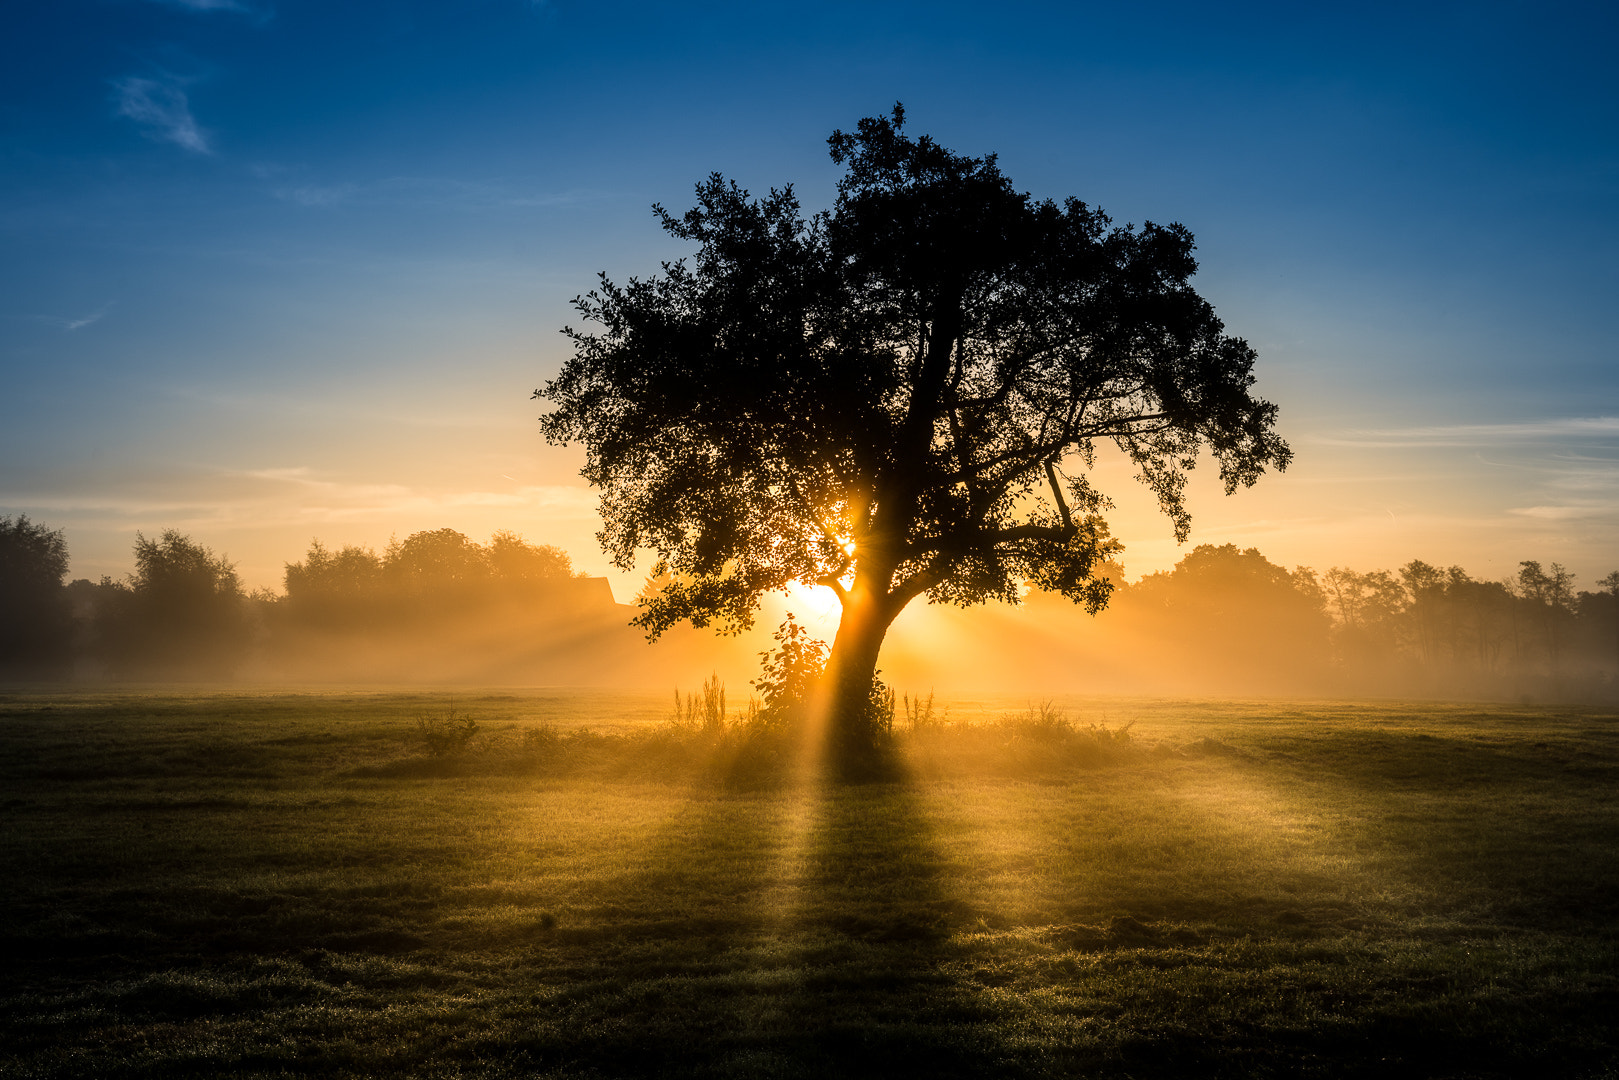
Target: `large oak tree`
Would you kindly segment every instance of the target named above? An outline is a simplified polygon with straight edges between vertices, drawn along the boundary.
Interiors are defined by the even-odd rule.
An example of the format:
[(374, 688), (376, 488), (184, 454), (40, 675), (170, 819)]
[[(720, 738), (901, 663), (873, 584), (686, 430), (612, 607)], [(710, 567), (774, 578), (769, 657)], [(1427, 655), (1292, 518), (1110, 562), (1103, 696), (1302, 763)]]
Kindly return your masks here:
[(761, 594), (797, 583), (827, 585), (843, 604), (827, 674), (834, 728), (845, 750), (857, 753), (881, 642), (895, 617), (914, 598), (965, 605), (1016, 598), (1026, 581), (1096, 610), (1106, 605), (1109, 585), (1092, 571), (1117, 548), (1100, 513), (1111, 505), (1087, 480), (1097, 444), (1108, 440), (1127, 453), (1182, 539), (1189, 525), (1183, 486), (1201, 451), (1213, 456), (1228, 492), (1288, 463), (1291, 451), (1274, 432), (1275, 406), (1251, 394), (1255, 354), (1187, 283), (1195, 271), (1193, 236), (1180, 224), (1115, 227), (1103, 212), (1071, 197), (1060, 203), (1017, 192), (991, 156), (966, 157), (905, 133), (902, 108), (830, 137), (831, 158), (845, 168), (833, 210), (805, 218), (790, 186), (757, 199), (716, 173), (697, 187), (697, 205), (680, 217), (654, 207), (668, 233), (697, 245), (695, 256), (620, 286), (602, 275), (598, 288), (574, 302), (593, 330), (566, 329), (575, 354), (536, 396), (555, 404), (542, 426), (553, 443), (581, 442), (588, 453), (583, 475), (601, 491), (602, 545), (626, 569), (638, 548), (655, 550), (666, 587), (645, 598), (637, 622), (653, 636), (683, 620), (733, 631), (749, 625)]

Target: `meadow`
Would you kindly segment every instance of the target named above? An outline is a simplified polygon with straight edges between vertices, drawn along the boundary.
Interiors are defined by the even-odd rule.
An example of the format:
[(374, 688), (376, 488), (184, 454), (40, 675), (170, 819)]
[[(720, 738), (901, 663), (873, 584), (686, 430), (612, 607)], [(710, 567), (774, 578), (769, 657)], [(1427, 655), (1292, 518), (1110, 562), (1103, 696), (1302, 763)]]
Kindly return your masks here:
[(920, 726), (895, 725), (896, 773), (880, 782), (831, 786), (693, 725), (671, 726), (665, 698), (601, 693), (195, 692), (10, 692), (0, 697), (0, 956), (0, 1075), (21, 1077), (588, 1076), (1619, 1076), (1619, 714), (1610, 709), (1382, 702), (1258, 702), (958, 699)]

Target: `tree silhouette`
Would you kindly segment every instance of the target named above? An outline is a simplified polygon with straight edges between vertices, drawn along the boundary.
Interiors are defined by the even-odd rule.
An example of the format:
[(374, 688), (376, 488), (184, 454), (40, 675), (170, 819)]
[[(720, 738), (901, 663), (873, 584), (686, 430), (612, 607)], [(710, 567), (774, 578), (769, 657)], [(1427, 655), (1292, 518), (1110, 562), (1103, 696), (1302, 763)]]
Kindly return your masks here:
[(379, 620), (396, 622), (404, 616), (473, 609), (500, 600), (528, 603), (555, 595), (558, 586), (575, 580), (569, 555), (555, 546), (531, 544), (511, 530), (497, 530), (487, 545), (480, 545), (452, 528), (416, 532), (403, 541), (391, 540), (382, 557), (369, 548), (347, 545), (334, 553), (315, 538), (303, 561), (286, 564), (284, 578), (288, 602), (300, 619), (315, 623), (356, 625)]
[(600, 542), (619, 567), (629, 568), (637, 548), (652, 548), (669, 583), (643, 601), (638, 623), (654, 636), (681, 620), (733, 631), (749, 625), (761, 593), (799, 583), (829, 586), (843, 605), (827, 673), (834, 732), (843, 751), (858, 756), (870, 743), (862, 718), (886, 629), (913, 598), (967, 605), (995, 598), (1015, 602), (1026, 580), (1097, 611), (1110, 589), (1092, 570), (1118, 548), (1099, 513), (1111, 504), (1087, 479), (1097, 443), (1110, 440), (1128, 455), (1183, 539), (1190, 525), (1182, 490), (1201, 450), (1213, 454), (1228, 492), (1288, 463), (1291, 451), (1273, 431), (1276, 407), (1250, 395), (1255, 354), (1187, 283), (1196, 268), (1191, 234), (1179, 224), (1114, 227), (1106, 214), (1075, 199), (1038, 201), (1015, 190), (992, 156), (967, 157), (903, 132), (903, 108), (829, 137), (832, 160), (846, 168), (833, 210), (806, 219), (790, 186), (757, 200), (716, 173), (697, 187), (697, 206), (679, 218), (653, 207), (667, 232), (699, 246), (693, 262), (664, 263), (661, 274), (619, 286), (601, 274), (599, 288), (574, 302), (598, 333), (566, 328), (575, 354), (536, 396), (556, 405), (541, 422), (549, 441), (585, 445), (585, 477), (602, 491)]
[(1184, 671), (1199, 670), (1203, 679), (1232, 687), (1260, 680), (1275, 685), (1303, 686), (1320, 677), (1327, 652), (1330, 624), (1326, 609), (1327, 596), (1313, 570), (1302, 566), (1290, 571), (1270, 561), (1255, 548), (1239, 549), (1235, 544), (1199, 544), (1170, 570), (1146, 575), (1137, 584), (1125, 586), (1115, 604), (1126, 625), (1167, 650), (1180, 650), (1174, 664)]
[(244, 593), (232, 562), (175, 529), (167, 529), (155, 540), (138, 533), (134, 549), (136, 570), (119, 590), (106, 624), (103, 646), (115, 668), (128, 672), (217, 676), (229, 673), (248, 645), (248, 627), (243, 606)]
[[(1615, 660), (1619, 662), (1619, 571), (1613, 571), (1596, 583), (1604, 588), (1605, 593), (1596, 595), (1605, 596), (1607, 620), (1611, 626)], [(1591, 614), (1596, 618), (1596, 611)]]
[(15, 517), (0, 517), (0, 669), (15, 665), (33, 667), (53, 665), (65, 659), (70, 628), (63, 582), (69, 563), (64, 533), (30, 521), (26, 514)]

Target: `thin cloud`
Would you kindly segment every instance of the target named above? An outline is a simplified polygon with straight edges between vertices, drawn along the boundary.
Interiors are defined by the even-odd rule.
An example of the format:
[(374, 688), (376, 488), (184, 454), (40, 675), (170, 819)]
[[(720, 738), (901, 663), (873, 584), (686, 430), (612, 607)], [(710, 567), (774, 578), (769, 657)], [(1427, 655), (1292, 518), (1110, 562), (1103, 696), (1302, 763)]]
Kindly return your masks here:
[(1328, 445), (1391, 448), (1434, 446), (1459, 446), (1492, 445), (1505, 441), (1522, 441), (1565, 438), (1619, 438), (1619, 417), (1598, 417), (1553, 419), (1510, 423), (1426, 426), (1394, 429), (1369, 429), (1346, 432), (1337, 436), (1321, 436), (1310, 441)]
[(271, 9), (267, 6), (245, 3), (240, 0), (152, 0), (166, 6), (177, 7), (196, 12), (225, 12), (249, 15), (262, 19), (271, 15)]
[(506, 492), (437, 490), (385, 482), (360, 482), (330, 479), (305, 466), (244, 470), (205, 469), (185, 475), (172, 475), (119, 486), (74, 492), (0, 491), (0, 505), (77, 518), (79, 523), (111, 528), (157, 527), (157, 523), (187, 529), (305, 527), (358, 522), (410, 520), (458, 520), (468, 511), (493, 510), (543, 516), (548, 522), (596, 522), (597, 494), (582, 485), (528, 485)]
[[(266, 513), (279, 513), (300, 520), (350, 520), (377, 516), (445, 512), (468, 507), (494, 507), (543, 511), (559, 518), (591, 519), (597, 510), (598, 494), (583, 485), (524, 485), (512, 491), (426, 491), (398, 484), (356, 483), (327, 479), (306, 466), (224, 472), (220, 474), (269, 483), (270, 488), (257, 498), (243, 499), (259, 503)], [(286, 502), (275, 490), (285, 484), (296, 490), (296, 497)]]
[(275, 189), (273, 193), (276, 198), (304, 207), (326, 207), (336, 205), (350, 200), (357, 190), (356, 186), (351, 184), (329, 186), (309, 185)]
[(1611, 504), (1597, 503), (1577, 503), (1579, 504), (1545, 505), (1509, 509), (1509, 513), (1519, 516), (1550, 521), (1565, 521), (1592, 518), (1612, 518), (1619, 515), (1619, 511)]
[[(273, 198), (307, 207), (325, 207), (349, 203), (362, 203), (398, 207), (441, 207), (464, 210), (544, 209), (571, 206), (612, 197), (609, 193), (591, 190), (556, 192), (535, 191), (503, 181), (469, 181), (430, 177), (395, 176), (361, 183), (303, 184), (282, 183), (269, 189)], [(252, 170), (261, 178), (269, 179), (292, 171), (284, 167), (259, 165)]]
[(67, 332), (73, 332), (96, 323), (106, 317), (113, 305), (109, 304), (87, 315), (78, 318), (54, 316), (34, 316), (37, 320), (59, 328)]
[(208, 154), (212, 152), (206, 136), (191, 113), (187, 95), (174, 79), (162, 80), (131, 76), (113, 81), (116, 114), (136, 122), (146, 137), (155, 141), (170, 142), (195, 153)]
[(317, 395), (276, 394), (267, 392), (233, 394), (182, 386), (168, 388), (173, 397), (213, 408), (261, 417), (271, 411), (286, 415), (324, 420), (339, 419), (349, 424), (381, 420), (394, 427), (406, 425), (431, 429), (458, 429), (479, 431), (488, 428), (489, 416), (482, 412), (407, 412), (394, 408), (365, 406), (341, 399)]

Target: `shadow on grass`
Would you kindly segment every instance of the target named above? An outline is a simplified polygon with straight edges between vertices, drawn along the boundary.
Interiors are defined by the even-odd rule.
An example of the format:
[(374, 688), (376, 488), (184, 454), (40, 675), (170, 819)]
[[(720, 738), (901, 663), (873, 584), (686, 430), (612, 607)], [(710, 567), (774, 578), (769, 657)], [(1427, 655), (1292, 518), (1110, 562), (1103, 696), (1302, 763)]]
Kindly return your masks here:
[(533, 1034), (516, 1044), (490, 1043), (482, 1053), (518, 1053), (534, 1066), (640, 1075), (772, 1076), (1015, 1075), (1001, 1045), (996, 1010), (950, 975), (952, 929), (963, 919), (963, 906), (949, 895), (929, 827), (908, 781), (831, 787), (812, 784), (777, 792), (720, 792), (696, 799), (639, 858), (644, 868), (603, 888), (603, 904), (576, 930), (560, 926), (546, 959), (564, 965), (572, 983), (567, 993), (534, 1016)]
[[(1323, 805), (1360, 808), (1360, 814), (1335, 828), (1340, 843), (1430, 894), (1427, 913), (1525, 930), (1558, 931), (1604, 929), (1619, 921), (1619, 850), (1613, 843), (1619, 819), (1611, 794), (1619, 780), (1619, 746), (1613, 745), (1613, 722), (1591, 721), (1551, 736), (1513, 734), (1509, 728), (1492, 738), (1401, 732), (1354, 731), (1337, 733), (1308, 769), (1283, 776), (1273, 769), (1268, 786)], [(1488, 811), (1481, 818), (1479, 793), (1488, 793)]]
[[(129, 783), (47, 781), (26, 756), (17, 763), (0, 857), (13, 877), (0, 951), (14, 966), (0, 1009), (0, 1076), (568, 1075), (755, 1076), (1614, 1075), (1619, 978), (1615, 937), (1601, 912), (1535, 925), (1508, 912), (1515, 877), (1541, 875), (1540, 894), (1567, 887), (1578, 899), (1610, 876), (1613, 798), (1531, 745), (1494, 757), (1470, 743), (1341, 734), (1296, 726), (1233, 754), (1205, 738), (1197, 757), (1137, 755), (1116, 769), (1035, 769), (1010, 750), (975, 774), (970, 753), (924, 783), (734, 785), (668, 756), (622, 780), (492, 774), (429, 779), (350, 775), (349, 766), (383, 743), (373, 732), (325, 773), (284, 769), (276, 786), (236, 780), (229, 755), (189, 753), (210, 731), (188, 729), (161, 744), (196, 775), (139, 775)], [(1585, 771), (1607, 768), (1591, 739), (1570, 747), (1532, 736)], [(54, 724), (39, 726), (57, 760), (71, 759), (77, 742)], [(1271, 752), (1288, 738), (1309, 749), (1302, 758)]]
[[(1059, 914), (1080, 925), (1037, 927), (1001, 916), (1009, 939), (1020, 933), (1047, 942), (1047, 1000), (1085, 1002), (1093, 1020), (1122, 1023), (1108, 1046), (1065, 1036), (1049, 1008), (1027, 1034), (1048, 1039), (1046, 1066), (1141, 1076), (1244, 1074), (1248, 1061), (1297, 1074), (1411, 1076), (1609, 1075), (1619, 1046), (1619, 945), (1597, 911), (1576, 925), (1522, 927), (1499, 908), (1526, 867), (1485, 863), (1526, 857), (1518, 844), (1499, 839), (1516, 827), (1510, 785), (1497, 812), (1455, 778), (1422, 789), (1427, 818), (1390, 829), (1384, 792), (1330, 776), (1300, 788), (1252, 761), (1235, 759), (1137, 779), (1157, 787), (1126, 816), (1109, 809), (1105, 797), (1087, 804), (1053, 800), (1029, 814), (1024, 827), (1043, 836), (1015, 908), (1024, 921)], [(1611, 851), (1594, 864), (1566, 851), (1542, 859), (1553, 877), (1611, 874)], [(1394, 766), (1399, 775), (1445, 776), (1446, 768), (1406, 761)], [(998, 867), (983, 859), (976, 889), (994, 897)]]

